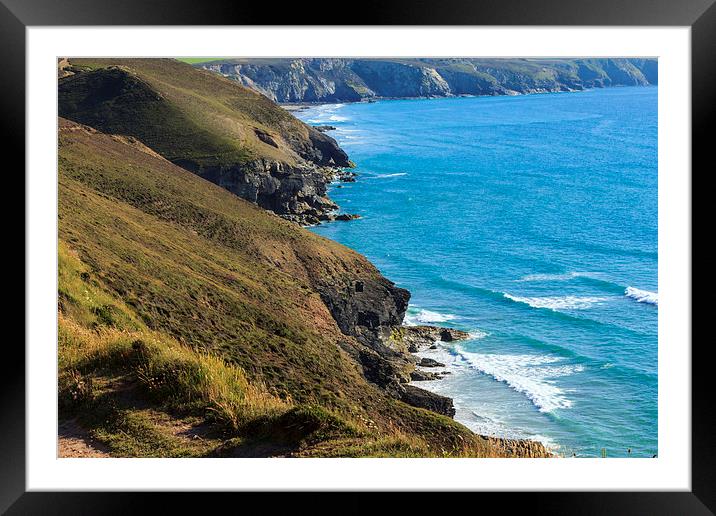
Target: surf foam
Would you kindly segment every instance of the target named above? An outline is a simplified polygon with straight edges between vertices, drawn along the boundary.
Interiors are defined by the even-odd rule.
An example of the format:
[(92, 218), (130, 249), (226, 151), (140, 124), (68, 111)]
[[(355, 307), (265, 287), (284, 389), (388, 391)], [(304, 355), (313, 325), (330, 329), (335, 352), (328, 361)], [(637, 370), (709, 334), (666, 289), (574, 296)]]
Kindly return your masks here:
[(545, 308), (553, 310), (568, 309), (587, 309), (594, 305), (607, 300), (605, 297), (585, 296), (572, 296), (572, 295), (557, 297), (527, 297), (515, 296), (508, 293), (503, 293), (504, 297), (513, 301), (526, 304), (534, 308)]
[(403, 176), (407, 175), (407, 173), (405, 172), (401, 172), (397, 173), (377, 174), (371, 177), (373, 177), (379, 179), (385, 178), (389, 178)]
[(441, 323), (456, 319), (456, 316), (452, 314), (443, 314), (429, 310), (413, 308), (411, 306), (406, 314), (403, 323), (409, 326), (414, 326), (422, 324)]
[(628, 286), (625, 290), (625, 296), (635, 300), (638, 302), (656, 305), (658, 306), (658, 293), (648, 291), (635, 288), (635, 287)]
[(517, 281), (523, 282), (544, 281), (566, 281), (580, 277), (590, 277), (590, 273), (582, 272), (568, 272), (564, 273), (540, 273), (525, 275)]
[(492, 377), (498, 381), (504, 382), (514, 390), (523, 394), (537, 407), (540, 412), (551, 412), (557, 409), (566, 409), (571, 407), (573, 402), (567, 398), (565, 390), (556, 385), (555, 378), (573, 375), (584, 370), (584, 366), (577, 364), (565, 364), (560, 357), (544, 355), (512, 354), (498, 354), (476, 353), (457, 350), (461, 357), (473, 368)]

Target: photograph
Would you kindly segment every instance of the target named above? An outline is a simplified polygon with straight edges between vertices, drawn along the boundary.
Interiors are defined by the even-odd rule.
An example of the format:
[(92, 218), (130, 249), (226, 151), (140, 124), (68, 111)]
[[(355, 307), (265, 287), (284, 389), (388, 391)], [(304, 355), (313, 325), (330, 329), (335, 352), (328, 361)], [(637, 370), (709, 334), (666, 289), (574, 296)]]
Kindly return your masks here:
[(57, 458), (399, 458), (658, 459), (659, 455), (659, 195), (660, 144), (659, 57), (530, 56), (526, 57), (231, 57), (93, 57), (56, 58), (57, 128)]

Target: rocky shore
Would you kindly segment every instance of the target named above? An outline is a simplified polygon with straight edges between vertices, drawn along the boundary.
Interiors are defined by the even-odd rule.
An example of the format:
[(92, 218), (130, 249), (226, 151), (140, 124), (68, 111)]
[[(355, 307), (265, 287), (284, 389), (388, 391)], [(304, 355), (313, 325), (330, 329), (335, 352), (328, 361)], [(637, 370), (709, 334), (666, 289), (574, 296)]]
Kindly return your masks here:
[(430, 410), (451, 417), (455, 416), (455, 410), (452, 399), (429, 391), (413, 385), (412, 382), (417, 382), (435, 380), (442, 378), (451, 372), (441, 369), (446, 365), (431, 359), (418, 357), (413, 355), (425, 349), (434, 348), (441, 342), (452, 342), (469, 338), (469, 333), (456, 329), (424, 325), (418, 326), (403, 326), (393, 329), (391, 336), (392, 348), (407, 357), (412, 365), (408, 378), (409, 384), (401, 385), (400, 399), (409, 404)]

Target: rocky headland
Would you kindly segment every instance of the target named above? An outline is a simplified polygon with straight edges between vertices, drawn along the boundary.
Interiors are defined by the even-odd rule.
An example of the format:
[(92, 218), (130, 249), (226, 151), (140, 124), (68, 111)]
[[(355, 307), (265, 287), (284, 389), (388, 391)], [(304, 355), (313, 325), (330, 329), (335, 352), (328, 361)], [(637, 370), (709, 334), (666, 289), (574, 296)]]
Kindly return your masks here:
[(135, 137), (175, 164), (200, 176), (263, 208), (302, 225), (310, 225), (335, 219), (338, 207), (327, 195), (327, 185), (334, 181), (353, 181), (356, 176), (349, 171), (354, 165), (335, 140), (320, 130), (300, 121), (265, 97), (228, 80), (173, 60), (133, 59), (63, 59), (58, 62), (59, 115), (108, 133)]
[[(299, 121), (267, 98), (228, 80), (169, 59), (63, 60), (59, 88), (59, 236), (63, 252), (60, 275), (60, 327), (71, 343), (94, 339), (98, 327), (117, 340), (105, 353), (119, 353), (126, 380), (157, 397), (184, 391), (186, 407), (203, 404), (197, 414), (207, 422), (229, 432), (221, 447), (243, 447), (233, 436), (260, 437), (285, 453), (349, 456), (357, 452), (345, 440), (356, 439), (358, 452), (370, 455), (430, 454), (443, 449), (457, 456), (550, 456), (541, 444), (527, 441), (481, 437), (451, 419), (456, 412), (451, 399), (422, 389), (411, 382), (434, 380), (446, 374), (441, 363), (416, 357), (422, 349), (470, 337), (459, 330), (429, 326), (403, 326), (411, 293), (388, 280), (363, 255), (298, 227), (328, 220), (351, 220), (355, 215), (334, 213), (337, 207), (325, 194), (329, 182), (355, 180), (348, 157), (329, 136)], [(74, 405), (76, 391), (107, 372), (84, 364), (63, 369), (61, 390)], [(191, 386), (206, 394), (177, 390), (175, 383), (198, 377), (221, 383)], [(107, 394), (90, 393), (83, 410), (95, 411), (94, 397)], [(395, 446), (405, 434), (413, 439), (396, 451)], [(392, 436), (373, 450), (376, 437)], [(242, 406), (247, 396), (254, 396), (256, 405)], [(117, 440), (132, 430), (117, 427)], [(213, 397), (218, 393), (228, 396), (226, 403)], [(101, 417), (86, 424), (103, 425)], [(125, 398), (117, 385), (117, 400)]]
[(658, 83), (658, 65), (656, 59), (534, 59), (442, 58), (392, 59), (303, 58), (299, 59), (227, 59), (201, 63), (196, 66), (218, 73), (260, 93), (279, 103), (319, 103), (373, 101), (378, 98), (417, 98), (490, 95), (509, 95), (580, 90), (621, 85), (648, 85)]

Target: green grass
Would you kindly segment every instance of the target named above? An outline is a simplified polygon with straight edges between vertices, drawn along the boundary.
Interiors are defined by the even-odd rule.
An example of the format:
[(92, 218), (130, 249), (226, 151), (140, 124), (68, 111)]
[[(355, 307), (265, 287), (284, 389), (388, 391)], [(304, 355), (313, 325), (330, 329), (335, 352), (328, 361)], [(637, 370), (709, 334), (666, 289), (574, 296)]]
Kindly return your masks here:
[[(58, 103), (60, 116), (91, 126), (104, 132), (135, 137), (166, 158), (200, 174), (206, 174), (242, 166), (259, 158), (291, 165), (303, 163), (317, 140), (339, 152), (338, 148), (326, 137), (300, 121), (265, 97), (230, 80), (174, 59), (69, 59), (73, 69), (79, 72), (59, 80)], [(265, 133), (271, 136), (276, 146), (263, 142), (256, 133)]]
[[(97, 438), (109, 445), (115, 454), (184, 456), (210, 453), (229, 454), (269, 443), (282, 453), (323, 453), (307, 451), (320, 445), (331, 455), (341, 446), (326, 443), (345, 439), (378, 441), (394, 439), (412, 443), (424, 454), (460, 453), (474, 437), (466, 428), (447, 418), (393, 400), (365, 380), (358, 365), (342, 349), (342, 342), (353, 339), (341, 333), (317, 292), (317, 283), (375, 279), (380, 274), (365, 258), (348, 249), (289, 223), (166, 161), (137, 141), (104, 134), (61, 120), (59, 140), (59, 217), (60, 401), (67, 418), (78, 412)], [(223, 435), (208, 445), (193, 449), (147, 415), (147, 405), (175, 419), (198, 417)], [(114, 409), (107, 417), (96, 417), (97, 398)], [(111, 377), (131, 386), (129, 401)], [(379, 453), (373, 445), (365, 447), (368, 454)]]
[[(446, 417), (399, 403), (365, 380), (357, 363), (343, 349), (359, 343), (342, 333), (317, 292), (323, 281), (338, 285), (378, 279), (380, 274), (365, 258), (347, 248), (287, 222), (174, 165), (134, 139), (104, 134), (60, 119), (59, 150), (59, 268), (58, 275), (60, 416), (76, 419), (117, 456), (252, 456), (261, 455), (477, 456), (510, 455), (493, 443), (485, 443), (463, 426)], [(197, 420), (211, 428), (206, 438), (190, 441), (174, 430)]]

